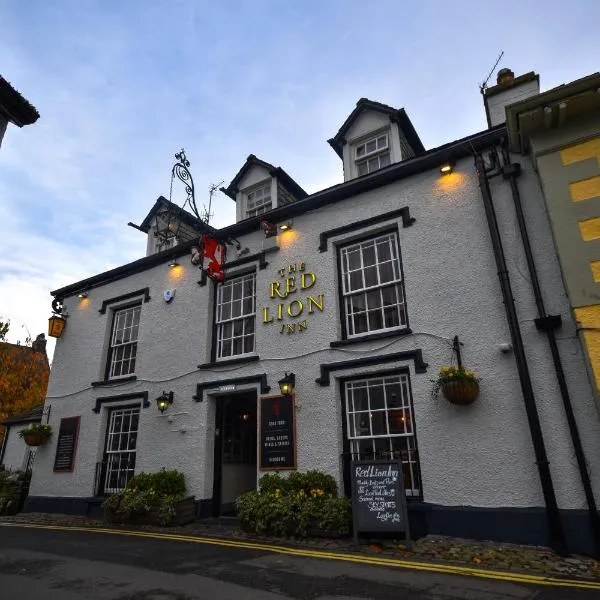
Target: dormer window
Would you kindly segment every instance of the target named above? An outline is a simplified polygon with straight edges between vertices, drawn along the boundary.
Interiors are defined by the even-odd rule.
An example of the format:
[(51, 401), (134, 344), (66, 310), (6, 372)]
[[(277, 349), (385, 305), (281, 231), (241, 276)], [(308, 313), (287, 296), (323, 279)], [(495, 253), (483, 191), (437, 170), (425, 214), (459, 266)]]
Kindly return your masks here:
[(366, 175), (390, 164), (389, 135), (386, 133), (369, 139), (355, 146), (355, 157), (357, 172), (358, 176)]
[(246, 193), (246, 217), (249, 218), (262, 214), (272, 209), (271, 188), (271, 181)]

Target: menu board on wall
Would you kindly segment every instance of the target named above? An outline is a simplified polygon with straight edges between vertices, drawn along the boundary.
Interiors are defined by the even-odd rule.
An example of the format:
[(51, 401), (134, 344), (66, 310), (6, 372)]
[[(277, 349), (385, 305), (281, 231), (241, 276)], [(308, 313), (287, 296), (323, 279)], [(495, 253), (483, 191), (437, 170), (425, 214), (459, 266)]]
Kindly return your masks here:
[(379, 533), (404, 533), (404, 537), (407, 541), (410, 549), (410, 536), (402, 468), (401, 462), (392, 460), (374, 460), (372, 461), (352, 461), (350, 470), (351, 476), (353, 524), (355, 542), (358, 541), (359, 532), (374, 534)]
[(279, 470), (296, 470), (296, 441), (295, 418), (295, 401), (293, 396), (280, 396), (265, 396), (260, 398), (260, 432), (259, 439), (260, 461), (260, 471)]

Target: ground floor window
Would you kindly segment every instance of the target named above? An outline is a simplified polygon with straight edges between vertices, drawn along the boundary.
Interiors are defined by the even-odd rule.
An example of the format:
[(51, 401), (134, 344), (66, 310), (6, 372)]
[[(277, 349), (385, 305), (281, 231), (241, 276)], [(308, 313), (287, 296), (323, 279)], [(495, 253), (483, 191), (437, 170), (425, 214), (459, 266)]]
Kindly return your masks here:
[(350, 380), (345, 382), (346, 431), (351, 460), (400, 459), (402, 463), (406, 492), (407, 496), (420, 496), (421, 492), (418, 459), (410, 394), (409, 374), (396, 375)]
[(108, 420), (104, 455), (100, 471), (100, 494), (110, 494), (117, 493), (125, 488), (135, 471), (137, 437), (139, 424), (140, 406), (110, 409)]

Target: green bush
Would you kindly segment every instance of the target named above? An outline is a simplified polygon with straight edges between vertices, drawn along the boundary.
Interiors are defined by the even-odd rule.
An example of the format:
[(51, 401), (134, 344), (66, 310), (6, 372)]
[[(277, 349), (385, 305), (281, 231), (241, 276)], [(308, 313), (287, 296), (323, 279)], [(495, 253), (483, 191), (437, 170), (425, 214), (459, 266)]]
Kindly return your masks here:
[(103, 504), (105, 517), (109, 522), (124, 523), (128, 522), (137, 523), (155, 522), (160, 525), (168, 525), (175, 515), (175, 504), (184, 498), (186, 491), (184, 475), (176, 470), (168, 471), (164, 469), (156, 473), (140, 473), (131, 479), (124, 490), (109, 497)]
[(237, 500), (237, 513), (241, 525), (245, 530), (256, 533), (289, 536), (327, 535), (332, 536), (341, 536), (350, 534), (351, 509), (349, 499), (336, 496), (337, 488), (334, 478), (316, 470), (304, 473), (293, 473), (287, 478), (277, 474), (267, 474), (260, 479), (260, 491), (254, 491), (241, 495)]
[(183, 473), (173, 470), (168, 471), (163, 468), (161, 471), (153, 473), (146, 473), (142, 472), (134, 476), (128, 483), (127, 488), (132, 489), (136, 489), (139, 491), (153, 491), (157, 494), (167, 496), (184, 496), (186, 492), (185, 480)]

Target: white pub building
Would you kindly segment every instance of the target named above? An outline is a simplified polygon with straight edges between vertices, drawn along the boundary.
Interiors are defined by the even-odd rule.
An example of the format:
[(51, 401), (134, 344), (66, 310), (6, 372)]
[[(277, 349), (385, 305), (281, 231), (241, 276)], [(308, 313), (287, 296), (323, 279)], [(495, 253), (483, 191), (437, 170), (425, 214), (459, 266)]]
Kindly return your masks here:
[[(343, 167), (343, 183), (309, 195), (284, 169), (251, 155), (223, 192), (236, 204), (237, 222), (216, 232), (191, 213), (160, 197), (132, 235), (147, 234), (147, 254), (143, 258), (51, 292), (66, 327), (57, 341), (46, 401), (54, 434), (37, 452), (26, 510), (96, 515), (105, 496), (123, 488), (134, 473), (176, 468), (184, 473), (189, 492), (195, 497), (198, 518), (231, 514), (237, 495), (255, 489), (262, 472), (274, 469), (320, 470), (335, 476), (341, 493), (348, 493), (351, 459), (393, 458), (401, 460), (412, 532), (569, 547), (571, 551), (592, 552), (600, 533), (596, 503), (600, 498), (600, 424), (594, 378), (570, 300), (548, 202), (533, 153), (523, 145), (524, 132), (508, 118), (518, 105), (541, 98), (537, 74), (518, 77), (503, 69), (496, 84), (483, 94), (489, 129), (426, 151), (406, 112), (362, 97), (329, 143)], [(292, 448), (269, 454), (276, 436), (261, 446), (261, 399), (278, 394), (281, 380), (294, 387)], [(457, 364), (457, 348), (463, 365), (479, 377), (479, 396), (469, 405), (455, 405), (433, 389), (440, 367)], [(207, 276), (198, 265), (198, 240), (204, 234), (228, 242), (222, 281)], [(551, 132), (567, 125), (559, 119), (546, 127)], [(215, 248), (214, 264), (218, 266), (220, 246)]]

